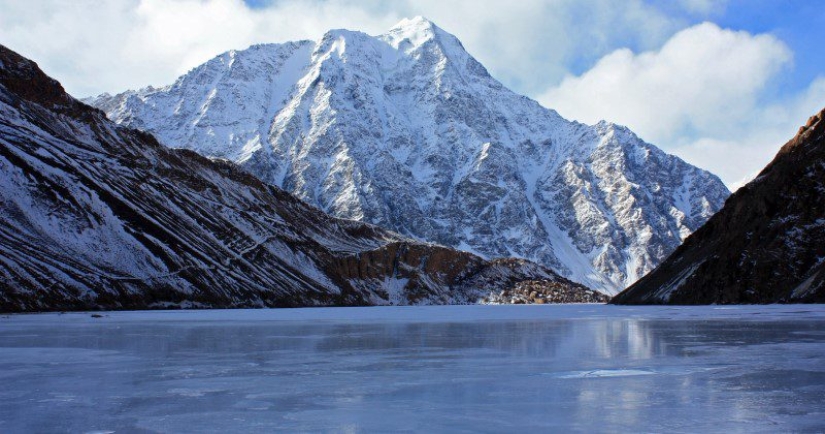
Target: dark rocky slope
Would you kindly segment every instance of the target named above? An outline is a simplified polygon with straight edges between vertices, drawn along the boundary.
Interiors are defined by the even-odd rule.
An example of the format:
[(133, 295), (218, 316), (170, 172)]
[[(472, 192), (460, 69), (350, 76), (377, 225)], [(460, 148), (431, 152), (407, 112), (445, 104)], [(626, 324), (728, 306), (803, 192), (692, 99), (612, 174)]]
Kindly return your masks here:
[(474, 302), (526, 280), (548, 280), (584, 297), (592, 293), (535, 264), (518, 260), (486, 261), (474, 255), (431, 244), (415, 242), (367, 224), (332, 218), (277, 188), (263, 183), (224, 161), (213, 161), (191, 152), (166, 148), (146, 133), (114, 124), (101, 112), (70, 97), (34, 63), (0, 45), (0, 311), (24, 311), (190, 307), (232, 307), (449, 303)]
[(783, 146), (775, 158), (756, 179), (730, 197), (722, 210), (691, 236), (659, 267), (611, 300), (615, 304), (704, 304), (825, 302), (825, 124), (823, 111), (811, 118), (793, 139)]

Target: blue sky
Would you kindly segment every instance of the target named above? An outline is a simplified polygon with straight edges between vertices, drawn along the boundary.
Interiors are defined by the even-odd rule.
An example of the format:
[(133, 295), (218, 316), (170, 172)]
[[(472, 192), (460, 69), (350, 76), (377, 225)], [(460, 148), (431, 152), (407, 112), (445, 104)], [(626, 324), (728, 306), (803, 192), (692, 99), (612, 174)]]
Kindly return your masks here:
[(470, 52), (507, 86), (572, 119), (591, 124), (603, 118), (628, 126), (645, 140), (717, 174), (733, 189), (756, 174), (807, 118), (825, 106), (825, 52), (819, 44), (825, 40), (825, 2), (794, 0), (410, 0), (149, 0), (40, 0), (36, 2), (0, 0), (0, 42), (37, 61), (45, 71), (60, 80), (71, 94), (81, 96), (170, 83), (179, 75), (226, 50), (242, 49), (254, 43), (320, 38), (327, 29), (346, 28), (379, 35), (403, 18), (422, 14), (459, 38)]

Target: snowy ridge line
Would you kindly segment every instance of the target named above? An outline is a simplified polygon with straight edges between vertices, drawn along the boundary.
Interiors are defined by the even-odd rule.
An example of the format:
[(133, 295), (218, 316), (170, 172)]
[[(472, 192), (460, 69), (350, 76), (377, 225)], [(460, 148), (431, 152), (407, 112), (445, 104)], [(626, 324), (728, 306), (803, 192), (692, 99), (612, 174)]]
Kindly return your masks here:
[(58, 83), (44, 75), (34, 63), (0, 45), (0, 65), (17, 65), (0, 69), (0, 312), (67, 310), (332, 306), (472, 303), (524, 281), (548, 278), (573, 298), (590, 293), (588, 289), (572, 283), (535, 264), (526, 266), (517, 260), (488, 262), (477, 256), (429, 243), (420, 243), (369, 224), (331, 217), (280, 189), (262, 182), (226, 160), (211, 160), (192, 151), (166, 148), (146, 133), (110, 122), (102, 112), (68, 97)]
[(646, 143), (626, 128), (603, 121), (591, 126), (565, 120), (559, 114), (505, 88), (450, 34), (422, 17), (402, 21), (383, 35), (372, 36), (359, 32), (332, 29), (316, 42), (259, 45), (225, 53), (188, 72), (167, 86), (86, 99), (116, 122), (149, 131), (165, 145), (232, 160), (262, 180), (278, 186), (334, 216), (368, 222), (417, 240), (426, 240), (469, 251), (489, 259), (514, 256), (536, 261), (568, 278), (613, 295), (653, 268), (721, 207), (730, 192), (718, 178)]

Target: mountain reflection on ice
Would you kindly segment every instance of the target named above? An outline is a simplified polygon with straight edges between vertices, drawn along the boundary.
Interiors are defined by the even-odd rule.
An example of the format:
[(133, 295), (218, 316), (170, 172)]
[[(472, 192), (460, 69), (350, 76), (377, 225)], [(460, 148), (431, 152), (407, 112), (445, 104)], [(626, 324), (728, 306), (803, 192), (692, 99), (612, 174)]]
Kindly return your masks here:
[(108, 313), (101, 319), (85, 314), (10, 315), (0, 319), (0, 432), (113, 432), (431, 431), (696, 431), (729, 432), (822, 431), (825, 424), (825, 306), (755, 306), (732, 308), (573, 306), (482, 306)]

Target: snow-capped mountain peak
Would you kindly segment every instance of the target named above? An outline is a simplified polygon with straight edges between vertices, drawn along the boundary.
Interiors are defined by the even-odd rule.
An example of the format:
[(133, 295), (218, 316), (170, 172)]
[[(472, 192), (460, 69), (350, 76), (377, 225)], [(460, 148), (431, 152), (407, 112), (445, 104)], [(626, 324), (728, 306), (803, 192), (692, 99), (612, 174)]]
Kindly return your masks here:
[(566, 276), (607, 293), (616, 292), (651, 269), (721, 206), (729, 193), (719, 179), (644, 142), (627, 129), (605, 122), (592, 126), (567, 121), (553, 111), (507, 89), (466, 51), (458, 39), (425, 19), (418, 17), (403, 21), (381, 36), (343, 30), (328, 31), (319, 41), (261, 45), (214, 58), (163, 89), (134, 91), (89, 100), (118, 122), (151, 131), (167, 146), (189, 148), (207, 155), (231, 159), (268, 182), (274, 183), (337, 216), (368, 221), (416, 238), (454, 246), (489, 257), (516, 256), (532, 259), (558, 270)]
[(455, 37), (439, 28), (432, 22), (422, 16), (417, 16), (411, 19), (404, 19), (398, 23), (386, 33), (378, 37), (379, 39), (387, 42), (394, 48), (409, 54), (424, 45), (432, 41), (441, 42), (445, 40), (449, 43), (454, 43), (458, 41)]
[[(471, 254), (428, 243), (417, 242), (364, 223), (332, 218), (279, 189), (266, 184), (224, 160), (210, 160), (190, 151), (169, 149), (144, 132), (113, 124), (100, 112), (68, 96), (58, 82), (45, 75), (34, 63), (0, 44), (0, 312), (21, 311), (160, 308), (169, 307), (233, 307), (472, 303), (512, 301), (526, 303), (602, 301), (605, 297), (560, 277), (535, 263), (518, 259), (487, 261)], [(222, 60), (243, 58), (230, 54)]]

